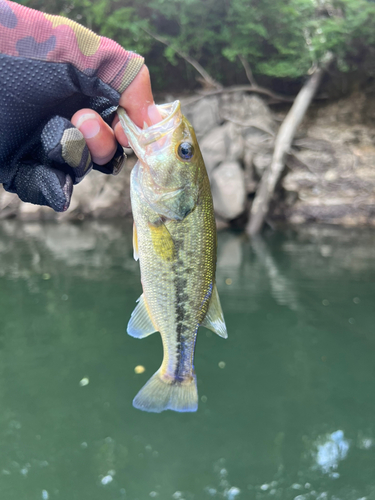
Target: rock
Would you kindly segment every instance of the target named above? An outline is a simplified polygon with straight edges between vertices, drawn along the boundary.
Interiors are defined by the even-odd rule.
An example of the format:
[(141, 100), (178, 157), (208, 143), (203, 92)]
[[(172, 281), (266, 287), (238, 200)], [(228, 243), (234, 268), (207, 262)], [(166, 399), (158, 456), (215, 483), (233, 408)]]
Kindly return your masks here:
[(226, 156), (227, 148), (226, 149), (225, 131), (224, 127), (215, 127), (209, 134), (204, 137), (200, 143), (200, 147), (207, 171), (210, 177), (214, 168), (218, 165), (225, 160)]
[(216, 227), (217, 231), (221, 231), (230, 228), (230, 224), (229, 222), (222, 219), (218, 217), (216, 217)]
[(238, 161), (225, 161), (218, 166), (212, 173), (212, 190), (215, 212), (221, 217), (227, 220), (231, 220), (237, 217), (243, 213), (245, 208), (246, 194), (244, 180), (244, 173)]
[(246, 123), (254, 123), (262, 129), (273, 132), (278, 128), (272, 116), (271, 112), (265, 101), (255, 94), (235, 93), (222, 94), (220, 105), (220, 115), (223, 119), (227, 119), (239, 122), (246, 127)]
[(274, 135), (271, 135), (255, 127), (249, 127), (245, 129), (244, 128), (243, 132), (245, 143), (245, 147), (255, 152), (273, 151), (274, 145)]
[(220, 123), (219, 108), (219, 102), (218, 97), (214, 96), (202, 99), (190, 106), (183, 106), (183, 112), (194, 128), (196, 135), (199, 139), (201, 138)]
[[(253, 127), (244, 130), (245, 137), (244, 142), (244, 155), (243, 160), (246, 172), (252, 171), (252, 180), (255, 181), (254, 177), (261, 178), (266, 167), (270, 165), (274, 147), (274, 135), (270, 135), (259, 129)], [(250, 184), (252, 190), (254, 188), (253, 183)]]
[(325, 151), (332, 154), (334, 151), (334, 149), (329, 141), (324, 140), (320, 139), (316, 139), (311, 137), (301, 137), (303, 138), (298, 138), (294, 140), (292, 145), (299, 148), (306, 149), (312, 151), (319, 151), (317, 152)]
[(0, 220), (11, 217), (17, 215), (21, 201), (18, 197), (11, 193), (6, 192), (0, 183)]
[(222, 162), (226, 160), (238, 160), (242, 159), (244, 152), (244, 141), (241, 132), (241, 128), (229, 122), (228, 122), (223, 125), (215, 128), (201, 140), (200, 147), (207, 171), (210, 176), (214, 168)]
[[(92, 171), (87, 178), (75, 188), (70, 211), (87, 216), (94, 213), (96, 217), (109, 217), (112, 212), (115, 216), (116, 206), (121, 204), (120, 199), (126, 183), (125, 179), (108, 176), (106, 176), (96, 171)], [(116, 209), (120, 209), (119, 205)]]
[(225, 138), (227, 153), (227, 160), (242, 160), (244, 153), (244, 141), (242, 133), (242, 127), (239, 126), (231, 122), (227, 122), (223, 127), (224, 128)]
[(255, 171), (253, 164), (253, 159), (254, 153), (249, 149), (245, 149), (243, 161), (244, 165), (244, 170), (245, 188), (247, 193), (250, 194), (255, 193), (258, 183), (256, 178)]
[[(375, 225), (375, 144), (373, 103), (375, 98), (363, 92), (358, 92), (352, 96), (333, 102), (325, 102), (312, 105), (295, 138), (292, 150), (286, 159), (287, 168), (281, 181), (282, 195), (275, 198), (270, 220), (280, 218), (297, 224), (310, 221), (333, 224), (360, 225)], [(222, 226), (241, 214), (245, 207), (246, 193), (255, 193), (259, 179), (271, 160), (277, 129), (285, 115), (285, 109), (271, 112), (263, 99), (254, 94), (228, 93), (203, 98), (190, 105), (183, 105), (183, 111), (195, 128), (212, 185), (216, 210)], [(0, 219), (15, 218), (28, 221), (53, 219), (61, 222), (86, 218), (122, 218), (131, 215), (129, 188), (130, 171), (136, 159), (133, 155), (128, 161), (122, 172), (116, 177), (91, 172), (74, 190), (71, 206), (66, 213), (58, 214), (47, 207), (40, 207), (20, 202), (16, 195), (5, 192), (0, 184)], [(175, 97), (168, 96), (165, 101), (171, 101)]]
[[(308, 130), (308, 137), (294, 141), (294, 145), (303, 149), (293, 152), (292, 161), (287, 163), (290, 169), (282, 180), (282, 185), (287, 194), (283, 205), (275, 207), (272, 218), (285, 218), (293, 224), (316, 222), (349, 226), (364, 225), (375, 225), (375, 174), (372, 166), (375, 161), (375, 147), (373, 143), (373, 133), (371, 128), (357, 122), (361, 115), (356, 108), (360, 103), (357, 98), (350, 103), (346, 98), (345, 102), (330, 104), (311, 111), (303, 126)], [(293, 199), (287, 195), (292, 192), (296, 194)], [(354, 112), (349, 120), (350, 109)], [(349, 119), (344, 123), (343, 118)]]
[(270, 153), (256, 153), (253, 158), (253, 164), (255, 168), (255, 170), (259, 178), (262, 177), (263, 174), (266, 168), (271, 164), (272, 158), (272, 154)]

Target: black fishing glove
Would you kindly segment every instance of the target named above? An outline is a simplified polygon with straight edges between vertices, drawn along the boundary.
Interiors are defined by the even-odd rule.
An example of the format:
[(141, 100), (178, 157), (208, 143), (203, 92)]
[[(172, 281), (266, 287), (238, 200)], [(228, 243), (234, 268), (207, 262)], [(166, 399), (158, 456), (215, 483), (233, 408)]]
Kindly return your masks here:
[(93, 163), (84, 138), (80, 131), (71, 124), (70, 119), (77, 110), (87, 107), (98, 112), (107, 123), (111, 123), (121, 94), (134, 78), (142, 66), (143, 58), (122, 48), (113, 41), (98, 36), (74, 22), (61, 17), (47, 15), (5, 0), (0, 0), (0, 181), (7, 191), (15, 193), (24, 201), (52, 207), (55, 211), (65, 211), (69, 205), (73, 187), (93, 168), (108, 174), (116, 174), (122, 167), (123, 148), (119, 145), (113, 159), (105, 165), (100, 166)]

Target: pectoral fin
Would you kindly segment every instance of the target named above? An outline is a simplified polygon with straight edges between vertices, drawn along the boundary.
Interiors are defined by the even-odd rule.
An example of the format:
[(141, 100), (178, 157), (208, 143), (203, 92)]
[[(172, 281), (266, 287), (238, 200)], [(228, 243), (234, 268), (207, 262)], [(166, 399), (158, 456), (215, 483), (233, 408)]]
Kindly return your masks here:
[(137, 231), (135, 223), (133, 223), (133, 256), (136, 261), (139, 259), (138, 248), (138, 244)]
[(213, 288), (212, 296), (211, 297), (208, 311), (201, 325), (209, 329), (218, 335), (223, 338), (227, 338), (228, 336), (225, 322), (221, 306), (217, 289), (216, 283)]
[(133, 312), (127, 327), (127, 333), (131, 336), (137, 338), (143, 338), (157, 331), (154, 326), (151, 319), (148, 311), (146, 305), (143, 293), (137, 301), (138, 303)]
[(175, 257), (175, 246), (171, 235), (164, 223), (158, 220), (159, 224), (153, 224), (149, 223), (149, 227), (151, 235), (152, 242), (155, 253), (162, 259), (166, 261), (172, 261)]

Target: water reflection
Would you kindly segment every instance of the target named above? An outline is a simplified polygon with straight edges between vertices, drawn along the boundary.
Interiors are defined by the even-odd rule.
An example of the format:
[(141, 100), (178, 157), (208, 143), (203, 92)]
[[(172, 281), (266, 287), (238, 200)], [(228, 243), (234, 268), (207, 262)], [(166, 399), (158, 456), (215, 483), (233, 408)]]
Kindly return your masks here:
[(321, 441), (317, 443), (317, 451), (315, 455), (315, 460), (317, 465), (323, 473), (332, 475), (330, 476), (336, 479), (340, 475), (334, 471), (338, 470), (339, 462), (346, 458), (349, 450), (349, 441), (345, 439), (343, 430), (338, 430), (318, 440)]
[(227, 499), (228, 500), (234, 500), (240, 495), (241, 491), (238, 487), (231, 485), (229, 478), (228, 471), (225, 467), (225, 459), (221, 458), (216, 464), (215, 462), (213, 469), (217, 479), (217, 486), (209, 486), (205, 488), (205, 491), (208, 495), (210, 497)]
[(278, 304), (287, 306), (292, 310), (298, 310), (298, 302), (296, 292), (293, 288), (293, 283), (285, 277), (285, 276), (277, 262), (274, 258), (268, 246), (262, 237), (258, 236), (252, 239), (251, 246), (255, 253), (259, 264), (264, 267), (264, 269), (268, 277), (272, 295)]
[(0, 231), (0, 498), (19, 500), (63, 498), (82, 500), (205, 499), (343, 499), (375, 498), (374, 395), (375, 391), (373, 305), (375, 290), (375, 233), (371, 231), (341, 231), (334, 228), (270, 234), (260, 240), (247, 241), (241, 234), (220, 233), (217, 280), (229, 332), (229, 339), (223, 343), (202, 328), (198, 337), (196, 363), (200, 401), (199, 413), (192, 415), (147, 415), (133, 409), (130, 402), (139, 388), (158, 367), (162, 346), (158, 335), (139, 341), (125, 335), (125, 327), (140, 292), (138, 267), (132, 257), (130, 225), (95, 222), (75, 225), (31, 224), (2, 221)]

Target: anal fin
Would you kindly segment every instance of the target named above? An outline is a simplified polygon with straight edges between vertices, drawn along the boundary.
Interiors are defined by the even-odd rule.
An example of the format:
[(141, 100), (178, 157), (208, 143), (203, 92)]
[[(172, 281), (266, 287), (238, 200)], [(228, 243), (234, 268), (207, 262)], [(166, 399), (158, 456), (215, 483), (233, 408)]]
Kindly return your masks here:
[(213, 288), (208, 310), (206, 315), (201, 325), (209, 329), (218, 335), (223, 338), (227, 338), (228, 335), (224, 318), (216, 285), (216, 283)]
[(145, 301), (143, 293), (137, 301), (138, 303), (133, 312), (129, 321), (127, 328), (127, 333), (131, 336), (137, 338), (143, 338), (157, 331), (151, 320)]

